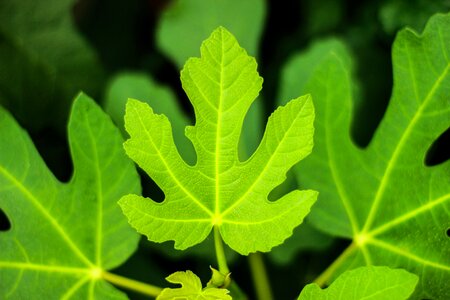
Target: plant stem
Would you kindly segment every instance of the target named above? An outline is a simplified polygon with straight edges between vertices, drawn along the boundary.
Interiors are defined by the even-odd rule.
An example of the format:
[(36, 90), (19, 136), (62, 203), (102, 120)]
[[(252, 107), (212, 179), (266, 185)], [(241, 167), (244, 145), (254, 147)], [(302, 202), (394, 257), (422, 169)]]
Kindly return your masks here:
[(266, 269), (264, 264), (263, 255), (258, 252), (256, 253), (251, 253), (248, 257), (248, 259), (251, 271), (254, 286), (256, 291), (257, 297), (260, 300), (272, 300), (273, 298), (269, 280), (268, 278)]
[(314, 284), (315, 283), (322, 287), (330, 280), (332, 276), (339, 267), (346, 261), (349, 256), (353, 254), (353, 252), (357, 249), (357, 245), (355, 243), (351, 243), (338, 258), (323, 272), (314, 280)]
[(220, 235), (219, 228), (216, 226), (214, 226), (214, 237), (216, 254), (219, 270), (219, 272), (223, 274), (224, 275), (228, 275), (226, 274), (230, 273), (229, 269), (227, 265), (222, 239)]
[[(229, 274), (230, 271), (227, 265), (226, 258), (224, 250), (223, 243), (218, 227), (214, 225), (214, 238), (216, 254), (219, 270), (220, 273), (225, 276)], [(233, 299), (240, 300), (247, 300), (248, 298), (244, 292), (240, 288), (237, 283), (233, 280), (231, 280), (231, 284), (228, 288), (233, 295)]]
[(163, 288), (158, 287), (138, 281), (134, 280), (111, 273), (107, 272), (102, 272), (102, 278), (120, 287), (135, 291), (148, 296), (155, 297), (155, 298), (159, 295)]

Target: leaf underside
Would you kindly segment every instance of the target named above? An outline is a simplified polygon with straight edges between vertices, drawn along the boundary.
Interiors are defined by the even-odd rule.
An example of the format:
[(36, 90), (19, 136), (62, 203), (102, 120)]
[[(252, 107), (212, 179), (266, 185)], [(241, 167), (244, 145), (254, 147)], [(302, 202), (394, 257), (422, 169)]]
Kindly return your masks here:
[(126, 110), (125, 127), (131, 138), (124, 145), (127, 154), (155, 181), (165, 194), (165, 201), (160, 203), (135, 195), (129, 195), (122, 198), (119, 203), (132, 226), (156, 243), (174, 239), (176, 249), (185, 249), (203, 241), (215, 226), (219, 227), (222, 238), (233, 249), (242, 254), (258, 251), (268, 251), (292, 234), (293, 228), (300, 224), (316, 199), (317, 192), (295, 190), (273, 202), (267, 200), (268, 194), (283, 181), (288, 170), (311, 151), (312, 145), (314, 110), (310, 96), (300, 97), (277, 109), (269, 119), (264, 136), (257, 150), (246, 162), (238, 160), (238, 144), (243, 121), (246, 113), (261, 89), (262, 79), (257, 73), (255, 60), (247, 55), (228, 31), (220, 26), (201, 46), (201, 58), (190, 58), (181, 73), (182, 85), (194, 107), (197, 124), (186, 127), (186, 135), (192, 142), (196, 151), (197, 161), (193, 167), (182, 160), (174, 143), (170, 123), (164, 115), (155, 114), (147, 104), (134, 100), (129, 100)]
[(123, 151), (120, 133), (110, 120), (93, 101), (84, 95), (79, 95), (74, 103), (68, 128), (70, 149), (73, 158), (74, 174), (68, 183), (60, 183), (48, 169), (38, 153), (29, 137), (5, 110), (0, 109), (0, 188), (0, 207), (11, 221), (11, 230), (0, 233), (0, 299), (128, 299), (125, 295), (100, 278), (102, 271), (111, 269), (123, 263), (136, 249), (139, 237), (127, 223), (116, 203), (120, 196), (131, 192), (140, 193), (139, 179), (136, 170)]
[(302, 291), (298, 300), (357, 300), (363, 299), (372, 300), (407, 300), (413, 292), (418, 280), (417, 276), (400, 269), (391, 269), (387, 267), (379, 267), (369, 266), (367, 267), (361, 267), (344, 273), (340, 276), (327, 288), (323, 290), (315, 283), (307, 285)]
[[(424, 166), (425, 156), (431, 145), (450, 125), (450, 15), (435, 15), (420, 36), (407, 28), (399, 33), (393, 46), (394, 87), (389, 107), (370, 144), (366, 149), (360, 149), (352, 141), (349, 134), (352, 112), (354, 82), (351, 77), (352, 69), (351, 58), (343, 45), (336, 41), (329, 41), (318, 44), (306, 54), (293, 59), (284, 70), (282, 97), (300, 93), (311, 93), (317, 100), (315, 105), (317, 117), (315, 152), (297, 167), (299, 182), (320, 191), (321, 197), (310, 216), (313, 224), (324, 231), (334, 235), (352, 239), (352, 243), (345, 257), (345, 261), (340, 271), (361, 265), (386, 265), (403, 268), (420, 276), (420, 281), (414, 298), (448, 299), (450, 295), (450, 239), (446, 233), (450, 225), (450, 161), (431, 167)], [(313, 67), (309, 61), (317, 62)]]

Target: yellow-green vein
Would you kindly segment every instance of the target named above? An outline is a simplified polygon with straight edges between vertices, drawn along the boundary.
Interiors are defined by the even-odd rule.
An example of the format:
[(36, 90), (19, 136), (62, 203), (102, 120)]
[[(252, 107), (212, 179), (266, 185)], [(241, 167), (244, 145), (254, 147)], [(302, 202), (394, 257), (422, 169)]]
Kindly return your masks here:
[(271, 218), (265, 218), (264, 220), (258, 221), (235, 221), (223, 219), (222, 222), (223, 223), (239, 225), (253, 225), (267, 223), (280, 218), (284, 216), (299, 207), (304, 207), (305, 203), (305, 201), (300, 201), (296, 203), (298, 204), (297, 205), (291, 206), (290, 209), (286, 210), (280, 214), (277, 215)]
[(62, 238), (77, 257), (89, 267), (93, 266), (92, 262), (88, 259), (72, 240), (71, 238), (58, 223), (41, 204), (38, 199), (13, 176), (7, 170), (0, 166), (0, 172), (12, 183), (16, 186), (23, 195), (31, 201), (31, 202), (38, 210), (50, 223), (60, 235)]
[(223, 75), (224, 63), (224, 42), (223, 35), (221, 32), (221, 50), (220, 67), (220, 71), (219, 90), (220, 88), (219, 97), (219, 101), (217, 109), (217, 121), (216, 130), (215, 153), (215, 218), (217, 218), (220, 213), (219, 211), (220, 197), (220, 171), (219, 167), (220, 151), (220, 147), (221, 143), (220, 142), (222, 122), (222, 114), (223, 90), (223, 79), (224, 73)]
[(173, 219), (158, 217), (148, 213), (149, 212), (145, 212), (130, 205), (129, 206), (129, 207), (134, 209), (135, 210), (140, 214), (146, 215), (155, 220), (158, 220), (167, 222), (191, 223), (208, 222), (212, 222), (212, 220), (210, 219)]
[(93, 153), (95, 173), (97, 178), (96, 195), (97, 193), (97, 208), (96, 245), (96, 253), (95, 258), (96, 264), (99, 268), (102, 264), (101, 259), (102, 246), (103, 236), (102, 238), (103, 230), (103, 198), (102, 175), (100, 170), (98, 152), (96, 140), (90, 127), (89, 121), (87, 115), (88, 114), (84, 114), (88, 134), (91, 140), (91, 144), (93, 149)]
[(86, 282), (90, 280), (90, 277), (88, 276), (80, 278), (69, 290), (68, 288), (67, 292), (61, 297), (61, 300), (67, 300), (71, 298)]
[[(185, 194), (190, 198), (203, 210), (210, 216), (213, 216), (213, 213), (206, 207), (195, 197), (190, 192), (178, 179), (176, 175), (174, 174), (161, 153), (154, 143), (150, 133), (148, 131), (144, 124), (142, 119), (138, 111), (136, 109), (136, 114), (143, 130), (144, 131), (156, 152), (159, 158), (162, 162), (164, 165), (170, 176)], [(143, 153), (147, 156), (147, 153), (137, 148), (134, 149), (136, 150)]]
[(389, 251), (417, 262), (423, 265), (428, 266), (435, 268), (440, 269), (447, 271), (450, 271), (450, 266), (444, 265), (439, 263), (424, 259), (412, 253), (388, 243), (382, 241), (377, 239), (372, 239), (368, 240), (368, 244), (370, 244)]
[(394, 168), (396, 162), (407, 140), (413, 131), (414, 126), (418, 121), (423, 111), (427, 105), (434, 95), (443, 80), (446, 76), (450, 68), (450, 63), (445, 68), (442, 73), (435, 82), (425, 98), (423, 102), (419, 107), (416, 113), (409, 123), (395, 148), (394, 152), (389, 160), (379, 185), (370, 210), (362, 231), (365, 233), (369, 231), (370, 227), (373, 223), (381, 201), (385, 191), (391, 174)]
[(27, 263), (23, 262), (5, 261), (0, 261), (0, 268), (11, 269), (30, 270), (46, 272), (64, 273), (73, 274), (88, 274), (89, 270), (90, 269), (76, 267), (62, 266), (43, 265), (34, 263), (27, 262)]
[[(245, 200), (248, 194), (254, 191), (254, 187), (258, 184), (261, 179), (266, 173), (267, 170), (270, 166), (275, 156), (275, 154), (282, 143), (281, 141), (286, 137), (290, 131), (292, 127), (292, 123), (294, 123), (298, 116), (302, 113), (304, 106), (298, 112), (296, 116), (293, 120), (294, 120), (291, 124), (290, 128), (283, 133), (283, 137), (280, 140), (272, 154), (266, 162), (263, 168), (259, 174), (255, 178), (251, 185), (239, 199), (237, 200), (225, 210), (221, 213), (222, 218), (223, 218), (234, 209), (243, 201)], [(255, 158), (257, 156), (252, 156), (248, 162), (249, 163), (251, 159)], [(258, 148), (255, 152), (255, 154), (258, 153)], [(257, 148), (265, 146), (261, 144), (261, 145)], [(264, 142), (264, 137), (263, 140)]]
[(417, 208), (398, 217), (372, 230), (367, 235), (375, 236), (384, 232), (404, 222), (421, 214), (430, 210), (436, 206), (442, 204), (446, 201), (450, 200), (450, 194), (446, 194)]

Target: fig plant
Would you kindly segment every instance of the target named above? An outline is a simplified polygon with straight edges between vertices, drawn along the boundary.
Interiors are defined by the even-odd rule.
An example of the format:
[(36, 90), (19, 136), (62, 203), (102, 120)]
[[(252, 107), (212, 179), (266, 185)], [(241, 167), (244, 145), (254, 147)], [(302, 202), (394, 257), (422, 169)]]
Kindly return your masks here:
[[(95, 102), (84, 94), (79, 94), (73, 104), (68, 128), (69, 142), (74, 168), (73, 176), (67, 183), (58, 181), (43, 161), (30, 138), (6, 110), (0, 108), (0, 207), (11, 221), (11, 230), (0, 233), (0, 297), (6, 299), (126, 299), (127, 295), (116, 287), (132, 290), (159, 299), (246, 299), (233, 275), (240, 270), (229, 270), (223, 242), (240, 255), (258, 252), (268, 252), (289, 237), (309, 213), (312, 224), (330, 235), (349, 238), (353, 242), (317, 280), (303, 288), (297, 287), (299, 299), (447, 299), (450, 289), (450, 241), (447, 236), (449, 203), (449, 161), (432, 168), (423, 166), (424, 155), (435, 139), (450, 125), (450, 104), (450, 15), (436, 15), (429, 22), (421, 36), (407, 29), (400, 32), (394, 45), (394, 91), (390, 106), (370, 146), (365, 151), (354, 147), (348, 136), (352, 92), (351, 67), (345, 48), (339, 42), (331, 41), (305, 54), (317, 58), (314, 66), (305, 62), (304, 56), (292, 61), (286, 69), (280, 101), (292, 100), (276, 109), (269, 118), (259, 146), (249, 158), (242, 160), (239, 154), (239, 143), (246, 114), (262, 87), (262, 78), (258, 75), (256, 62), (224, 27), (217, 28), (201, 46), (201, 58), (189, 58), (181, 73), (182, 86), (194, 108), (196, 125), (186, 127), (185, 133), (195, 149), (195, 161), (186, 162), (178, 149), (169, 118), (154, 112), (148, 104), (130, 98), (126, 104), (125, 128), (130, 137), (124, 144), (121, 132)], [(152, 242), (174, 241), (174, 248), (183, 250), (203, 242), (209, 235), (213, 235), (216, 261), (211, 261), (212, 278), (205, 285), (191, 270), (180, 270), (168, 276), (166, 281), (182, 286), (163, 288), (140, 282), (110, 271), (125, 262), (137, 248), (139, 237), (138, 231)], [(142, 195), (138, 173), (133, 161), (154, 180), (164, 193), (165, 199), (160, 204)], [(268, 195), (286, 179), (286, 174), (294, 165), (297, 178), (308, 190), (293, 189), (272, 202)], [(294, 76), (299, 69), (305, 73), (299, 77)]]

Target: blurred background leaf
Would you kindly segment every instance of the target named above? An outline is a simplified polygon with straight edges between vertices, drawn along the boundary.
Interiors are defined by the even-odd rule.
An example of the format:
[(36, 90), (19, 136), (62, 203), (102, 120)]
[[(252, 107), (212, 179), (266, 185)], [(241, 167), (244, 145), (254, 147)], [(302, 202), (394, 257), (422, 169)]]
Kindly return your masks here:
[(205, 5), (205, 1), (201, 0), (174, 0), (164, 12), (161, 17), (157, 30), (157, 38), (160, 49), (168, 55), (170, 59), (174, 61), (177, 66), (181, 68), (189, 57), (195, 57), (199, 56), (199, 46), (211, 33), (217, 27), (222, 26), (228, 29), (237, 39), (242, 47), (252, 56), (257, 56), (259, 43), (263, 27), (266, 11), (265, 1), (261, 0), (249, 0), (245, 1), (235, 0), (216, 0)]
[(385, 32), (391, 35), (393, 35), (404, 26), (407, 26), (419, 32), (421, 32), (430, 16), (435, 13), (440, 12), (446, 12), (450, 10), (450, 1), (446, 0), (435, 1), (431, 0), (390, 0), (383, 3), (379, 11), (379, 15), (380, 21)]
[(103, 81), (103, 72), (95, 53), (85, 40), (76, 30), (71, 13), (74, 0), (53, 0), (41, 1), (25, 0), (21, 1), (9, 0), (1, 0), (0, 8), (0, 102), (3, 106), (12, 111), (19, 120), (32, 130), (37, 130), (43, 127), (51, 125), (59, 126), (65, 123), (72, 99), (80, 89), (94, 96), (99, 96)]

